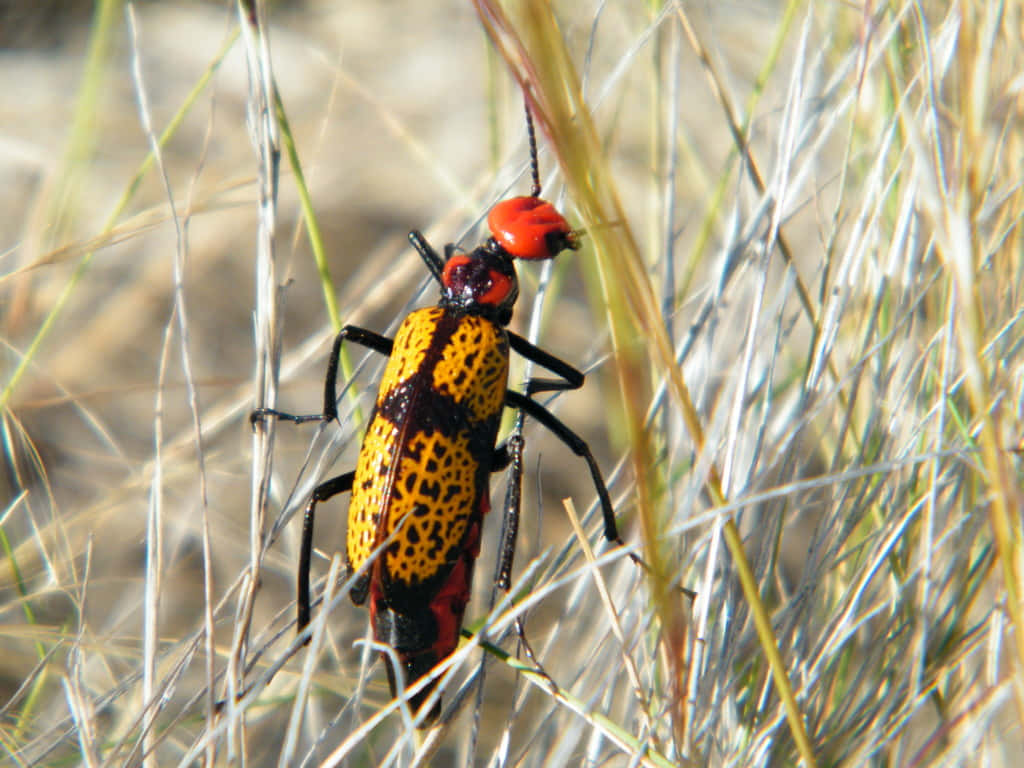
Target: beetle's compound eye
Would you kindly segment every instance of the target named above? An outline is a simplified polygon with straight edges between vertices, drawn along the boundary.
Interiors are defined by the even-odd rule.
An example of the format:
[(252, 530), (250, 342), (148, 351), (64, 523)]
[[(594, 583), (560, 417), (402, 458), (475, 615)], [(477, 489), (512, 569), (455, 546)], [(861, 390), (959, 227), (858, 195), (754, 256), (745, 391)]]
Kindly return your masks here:
[(512, 306), (518, 295), (518, 286), (516, 276), (508, 259), (499, 257), (479, 247), (471, 254), (456, 254), (449, 259), (444, 268), (442, 279), (446, 295), (451, 299), (463, 305), (475, 304), (492, 307)]
[(507, 253), (516, 258), (531, 260), (550, 259), (566, 248), (577, 249), (579, 244), (569, 224), (551, 203), (537, 197), (517, 197), (502, 201), (493, 206), (488, 215), (488, 226), (493, 237)]

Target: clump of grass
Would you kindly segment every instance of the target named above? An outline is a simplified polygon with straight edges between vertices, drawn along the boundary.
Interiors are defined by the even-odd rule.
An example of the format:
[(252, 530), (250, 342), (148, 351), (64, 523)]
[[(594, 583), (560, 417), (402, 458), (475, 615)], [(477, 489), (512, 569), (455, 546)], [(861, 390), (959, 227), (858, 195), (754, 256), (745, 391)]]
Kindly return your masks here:
[[(25, 97), (17, 153), (2, 283), (4, 475), (0, 537), (2, 748), (18, 764), (247, 761), (251, 763), (496, 764), (1012, 764), (1021, 750), (1022, 676), (1020, 443), (1021, 97), (1020, 3), (852, 6), (791, 3), (780, 9), (695, 10), (675, 4), (499, 5), (484, 1), (393, 16), (389, 6), (234, 9), (140, 5), (123, 25), (112, 3), (50, 60), (23, 51), (18, 62), (86, 73), (41, 106)], [(527, 496), (513, 597), (487, 601), (500, 520), (490, 519), (467, 625), (473, 633), (442, 674), (450, 721), (422, 737), (389, 700), (363, 612), (348, 605), (339, 561), (344, 503), (318, 517), (316, 571), (324, 598), (308, 648), (293, 640), (294, 512), (318, 478), (351, 466), (379, 359), (352, 357), (340, 424), (251, 434), (246, 417), (256, 402), (318, 411), (327, 341), (341, 321), (381, 330), (434, 291), (402, 238), (414, 226), (438, 242), (479, 237), (472, 228), (493, 201), (528, 189), (521, 98), (526, 91), (540, 126), (545, 192), (584, 230), (584, 249), (539, 276), (524, 266), (516, 327), (588, 373), (587, 385), (548, 404), (591, 443), (608, 478), (626, 540), (651, 566), (644, 571), (602, 542), (588, 474), (564, 448), (527, 423)], [(518, 615), (550, 680), (536, 673), (509, 630)], [(37, 162), (63, 146), (63, 163)]]

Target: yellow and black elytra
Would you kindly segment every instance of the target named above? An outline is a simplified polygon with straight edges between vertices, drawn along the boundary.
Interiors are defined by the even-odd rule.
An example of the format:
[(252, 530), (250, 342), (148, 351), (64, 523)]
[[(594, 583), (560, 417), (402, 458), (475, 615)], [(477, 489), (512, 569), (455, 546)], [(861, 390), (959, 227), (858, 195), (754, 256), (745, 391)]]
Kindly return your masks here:
[[(401, 662), (406, 687), (418, 681), (456, 648), (479, 549), (482, 521), (489, 508), (489, 475), (512, 464), (515, 475), (507, 498), (505, 535), (499, 559), (499, 586), (508, 589), (518, 519), (522, 440), (495, 447), (503, 407), (512, 407), (540, 422), (587, 463), (602, 506), (606, 538), (620, 543), (609, 493), (588, 444), (532, 397), (536, 393), (576, 389), (584, 382), (583, 373), (506, 329), (519, 291), (513, 258), (546, 259), (579, 244), (565, 219), (540, 194), (533, 127), (527, 112), (534, 182), (531, 196), (500, 201), (488, 215), (491, 238), (468, 254), (448, 244), (443, 260), (417, 230), (408, 237), (442, 290), (438, 305), (413, 311), (400, 326), (393, 340), (358, 326), (345, 326), (334, 339), (327, 372), (322, 414), (300, 417), (266, 408), (252, 413), (254, 424), (271, 415), (297, 422), (336, 419), (336, 378), (342, 342), (355, 342), (389, 357), (354, 471), (334, 477), (315, 487), (305, 512), (298, 572), (298, 627), (301, 632), (310, 620), (309, 573), (316, 504), (350, 490), (346, 560), (351, 573), (363, 567), (387, 539), (391, 539), (350, 592), (354, 603), (361, 606), (368, 598), (375, 639), (392, 647)], [(507, 388), (510, 349), (558, 376), (530, 379), (522, 393)], [(432, 692), (430, 684), (409, 700), (415, 711)], [(396, 690), (395, 669), (384, 659), (393, 696)], [(440, 711), (439, 699), (424, 721), (433, 723)]]

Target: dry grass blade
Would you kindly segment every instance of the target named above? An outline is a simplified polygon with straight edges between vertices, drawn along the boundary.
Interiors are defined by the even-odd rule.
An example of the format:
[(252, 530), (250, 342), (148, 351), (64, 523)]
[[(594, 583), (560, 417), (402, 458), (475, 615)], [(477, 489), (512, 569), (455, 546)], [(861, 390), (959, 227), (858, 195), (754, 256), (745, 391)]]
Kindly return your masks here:
[[(1019, 44), (1024, 1), (748, 4), (509, 2), (187, 3), (131, 4), (14, 4), (0, 12), (5, 79), (0, 160), (0, 411), (0, 748), (11, 765), (659, 765), (1016, 765), (1024, 748), (1024, 468), (1024, 48)], [(443, 724), (422, 733), (406, 703), (393, 701), (365, 609), (351, 605), (340, 570), (346, 501), (318, 507), (313, 566), (315, 608), (307, 646), (294, 633), (298, 521), (312, 485), (351, 468), (384, 357), (358, 355), (340, 377), (337, 423), (249, 429), (254, 403), (306, 414), (321, 410), (326, 349), (339, 324), (354, 323), (387, 335), (411, 308), (436, 301), (435, 288), (405, 237), (413, 227), (466, 250), (481, 241), (482, 218), (495, 201), (530, 190), (522, 92), (534, 105), (543, 193), (581, 232), (582, 250), (560, 255), (539, 280), (536, 264), (521, 264), (514, 331), (587, 373), (583, 388), (537, 398), (588, 443), (605, 477), (624, 542), (653, 566), (651, 577), (601, 538), (601, 514), (585, 464), (526, 417), (522, 511), (511, 593), (487, 608), (502, 521), (487, 517), (462, 646), (436, 672)], [(538, 665), (516, 647), (514, 623), (520, 620)], [(576, 534), (560, 505), (568, 496), (581, 514)], [(499, 509), (508, 478), (493, 476), (492, 504)], [(673, 586), (698, 592), (692, 605)]]

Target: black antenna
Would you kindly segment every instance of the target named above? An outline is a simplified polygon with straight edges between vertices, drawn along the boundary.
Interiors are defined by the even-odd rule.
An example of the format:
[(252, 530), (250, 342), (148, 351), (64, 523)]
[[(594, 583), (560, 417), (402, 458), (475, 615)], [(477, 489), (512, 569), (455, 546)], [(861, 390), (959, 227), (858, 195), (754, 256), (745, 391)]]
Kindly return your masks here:
[(526, 117), (528, 141), (529, 145), (532, 181), (531, 196), (535, 198), (539, 198), (541, 191), (541, 186), (539, 172), (538, 153), (534, 125), (528, 97), (524, 97), (524, 104)]

